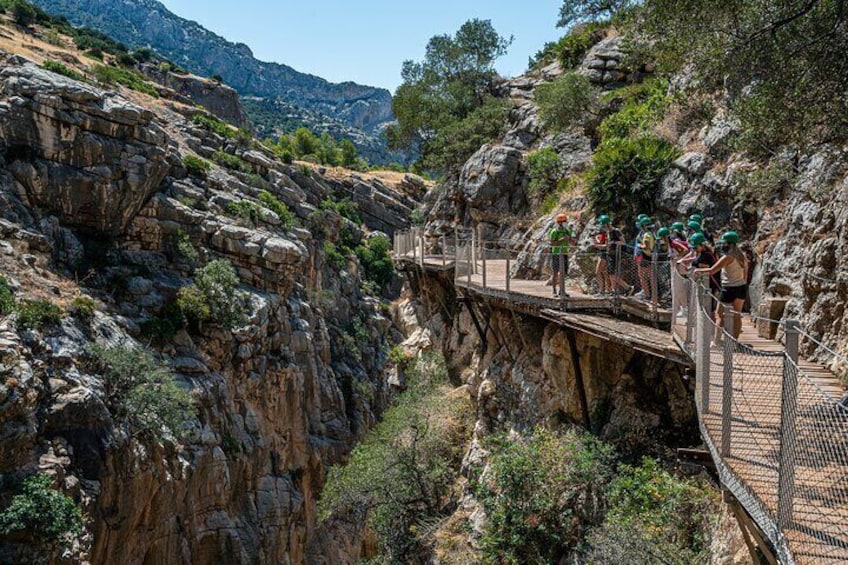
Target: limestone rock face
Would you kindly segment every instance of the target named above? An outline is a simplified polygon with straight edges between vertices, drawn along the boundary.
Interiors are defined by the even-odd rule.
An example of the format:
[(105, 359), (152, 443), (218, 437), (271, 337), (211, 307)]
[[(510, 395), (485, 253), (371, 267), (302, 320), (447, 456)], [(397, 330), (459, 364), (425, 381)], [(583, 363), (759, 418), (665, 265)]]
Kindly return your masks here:
[(494, 208), (494, 211), (509, 212), (523, 197), (521, 191), (516, 190), (516, 183), (520, 181), (518, 174), (521, 167), (521, 151), (502, 145), (484, 145), (464, 165), (460, 174), (459, 183), (463, 194), (472, 208)]
[(41, 69), (19, 57), (3, 56), (1, 72), (3, 102), (0, 106), (0, 129), (9, 170), (17, 182), (23, 186), (32, 205), (57, 216), (64, 224), (92, 232), (115, 236), (124, 231), (133, 217), (157, 188), (168, 170), (168, 136), (150, 111), (130, 103), (119, 96)]

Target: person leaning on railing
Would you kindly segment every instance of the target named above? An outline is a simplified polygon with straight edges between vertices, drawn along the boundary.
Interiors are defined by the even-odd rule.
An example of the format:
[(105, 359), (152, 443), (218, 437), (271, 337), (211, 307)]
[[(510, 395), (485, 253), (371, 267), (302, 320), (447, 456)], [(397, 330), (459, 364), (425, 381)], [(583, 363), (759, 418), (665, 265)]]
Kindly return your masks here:
[(747, 281), (748, 260), (738, 247), (739, 237), (736, 231), (729, 231), (724, 233), (719, 241), (719, 249), (723, 252), (723, 256), (711, 267), (696, 269), (694, 273), (704, 273), (711, 274), (721, 271), (721, 292), (719, 300), (718, 317), (718, 325), (715, 343), (721, 342), (725, 313), (728, 308), (732, 309), (734, 319), (732, 336), (737, 339), (742, 330), (741, 313), (746, 299), (748, 286)]
[(597, 219), (600, 228), (589, 247), (598, 251), (598, 256), (595, 273), (599, 288), (599, 295), (612, 294), (617, 287), (629, 294), (633, 289), (618, 276), (616, 260), (620, 254), (620, 248), (625, 242), (623, 233), (611, 225), (610, 215), (604, 214)]
[[(690, 265), (696, 269), (708, 269), (716, 263), (716, 258), (703, 233), (699, 232), (692, 234), (689, 239), (689, 245), (692, 250), (681, 259), (676, 262), (687, 269)], [(712, 297), (718, 296), (720, 289), (719, 279), (713, 274), (708, 277), (710, 293)], [(711, 316), (715, 314), (715, 299), (709, 299), (707, 306)], [(688, 298), (686, 304), (688, 304)]]
[[(573, 232), (567, 224), (567, 214), (560, 213), (556, 217), (554, 226), (549, 235), (551, 247), (551, 263), (552, 275), (549, 281), (553, 288), (553, 296), (559, 296), (558, 286), (560, 278), (560, 265), (562, 260), (563, 272), (567, 276), (569, 265), (569, 245), (574, 242)], [(561, 288), (563, 294), (567, 296), (564, 288)]]

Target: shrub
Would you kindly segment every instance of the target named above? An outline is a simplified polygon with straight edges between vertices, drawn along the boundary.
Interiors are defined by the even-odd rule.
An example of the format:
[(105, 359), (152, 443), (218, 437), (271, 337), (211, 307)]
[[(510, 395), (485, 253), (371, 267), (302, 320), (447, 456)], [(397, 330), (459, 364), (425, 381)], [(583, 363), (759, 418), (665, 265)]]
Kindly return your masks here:
[(47, 300), (39, 299), (34, 300), (24, 300), (18, 304), (17, 309), (18, 316), (17, 321), (17, 327), (19, 330), (32, 329), (41, 329), (46, 326), (58, 324), (61, 320), (63, 313), (62, 309), (57, 305)]
[(0, 275), (0, 315), (6, 315), (12, 313), (15, 308), (16, 303), (13, 290), (11, 288), (6, 278)]
[(126, 67), (134, 67), (138, 62), (132, 54), (128, 53), (119, 53), (116, 59), (119, 64)]
[(210, 163), (204, 159), (190, 154), (184, 156), (182, 161), (189, 174), (199, 177), (205, 177), (211, 167)]
[(19, 25), (25, 27), (35, 23), (37, 13), (33, 6), (29, 3), (23, 0), (14, 0), (10, 6), (12, 15), (15, 22)]
[(654, 459), (645, 458), (638, 467), (623, 465), (607, 489), (606, 498), (610, 506), (603, 523), (588, 536), (590, 551), (587, 558), (590, 563), (626, 564), (640, 562), (647, 555), (653, 556), (656, 562), (676, 565), (705, 564), (710, 561), (709, 521), (715, 510), (715, 503), (711, 497), (709, 488), (695, 479), (679, 479), (661, 468)]
[(70, 68), (63, 64), (57, 61), (47, 60), (41, 65), (44, 69), (67, 77), (79, 81), (84, 81), (85, 79), (84, 75), (75, 70)]
[(53, 485), (54, 481), (49, 475), (41, 473), (26, 478), (23, 482), (21, 492), (13, 497), (10, 505), (0, 515), (0, 533), (5, 534), (20, 531), (24, 531), (41, 541), (49, 542), (62, 541), (66, 536), (80, 532), (83, 524), (80, 510), (69, 496), (55, 489)]
[(245, 173), (249, 173), (253, 170), (249, 163), (248, 163), (238, 156), (230, 154), (220, 150), (217, 150), (212, 156), (212, 161), (219, 165), (228, 169)]
[(389, 360), (397, 367), (400, 372), (405, 372), (411, 365), (415, 359), (415, 357), (409, 353), (405, 351), (400, 346), (396, 345), (390, 349), (388, 356)]
[(386, 411), (382, 421), (370, 431), (353, 451), (348, 464), (331, 468), (319, 504), (319, 513), (322, 520), (333, 519), (363, 521), (376, 533), (382, 562), (402, 563), (415, 562), (427, 552), (425, 534), (420, 525), (435, 520), (448, 513), (451, 488), (457, 478), (465, 444), (470, 435), (471, 411), (467, 396), (451, 394), (443, 358), (433, 355), (422, 357), (408, 375), (409, 388), (398, 397), (396, 404)]
[(739, 173), (736, 178), (740, 184), (734, 198), (740, 203), (746, 204), (751, 212), (755, 212), (767, 205), (790, 189), (797, 174), (790, 162), (784, 159), (775, 159), (767, 166), (747, 174)]
[(562, 434), (538, 427), (529, 437), (515, 438), (497, 436), (492, 439), (489, 465), (485, 473), (474, 482), (474, 491), (488, 518), (480, 544), (487, 562), (513, 564), (554, 562), (580, 542), (586, 527), (601, 522), (600, 496), (611, 474), (612, 449), (588, 435), (569, 430)]
[(358, 258), (363, 267), (365, 278), (376, 284), (379, 289), (383, 289), (394, 279), (395, 273), (394, 265), (391, 258), (391, 243), (386, 237), (378, 236), (374, 236), (367, 239), (364, 244), (357, 247), (355, 251)]
[(662, 139), (654, 136), (645, 135), (636, 138), (620, 139), (600, 144), (593, 157), (593, 164), (588, 174), (588, 197), (593, 210), (598, 213), (614, 211), (621, 217), (633, 217), (640, 212), (651, 213), (655, 208), (661, 179), (669, 170), (678, 153), (674, 146)]
[(95, 65), (92, 71), (93, 74), (98, 81), (105, 84), (120, 84), (129, 88), (149, 95), (154, 97), (158, 97), (158, 92), (142, 76), (135, 72), (127, 69), (102, 65)]
[(326, 199), (320, 203), (320, 209), (325, 210), (332, 211), (358, 225), (362, 223), (362, 219), (357, 205), (348, 198), (337, 201)]
[(79, 296), (74, 298), (68, 310), (70, 314), (84, 320), (89, 320), (93, 317), (96, 310), (96, 305), (93, 299), (87, 296)]
[(565, 173), (564, 167), (560, 160), (559, 156), (553, 148), (548, 147), (535, 151), (527, 156), (528, 170), (528, 174), (530, 181), (528, 188), (530, 197), (535, 200), (546, 195), (555, 189)]
[(259, 199), (265, 207), (277, 214), (281, 221), (282, 226), (285, 228), (291, 227), (294, 223), (295, 217), (289, 208), (271, 193), (267, 191), (262, 191), (259, 195)]
[(555, 42), (548, 42), (530, 61), (529, 67), (531, 70), (538, 69), (558, 59), (563, 69), (570, 69), (579, 65), (585, 55), (591, 48), (605, 37), (608, 24), (601, 22), (591, 22), (574, 26), (570, 32)]
[(239, 218), (253, 225), (259, 222), (259, 210), (256, 204), (247, 200), (239, 200), (241, 201), (230, 202), (227, 204), (225, 209), (228, 214), (234, 217)]
[(237, 289), (239, 281), (236, 271), (228, 260), (220, 259), (211, 262), (205, 266), (196, 270), (194, 283), (179, 290), (177, 302), (190, 327), (199, 330), (204, 323), (210, 322), (229, 329), (237, 327), (246, 321), (244, 297)]
[(562, 131), (581, 123), (589, 116), (597, 113), (599, 90), (584, 76), (571, 72), (562, 75), (552, 82), (538, 86), (535, 93), (535, 98), (539, 108), (539, 112), (548, 127), (556, 131)]
[(237, 132), (233, 127), (214, 117), (209, 115), (199, 113), (192, 116), (192, 122), (227, 139), (234, 138)]
[(639, 135), (649, 131), (650, 127), (658, 123), (662, 117), (671, 99), (668, 95), (668, 82), (660, 79), (653, 79), (640, 84), (624, 88), (614, 92), (610, 97), (619, 99), (622, 106), (620, 110), (604, 119), (599, 128), (601, 139), (605, 141), (624, 137)]
[(164, 307), (161, 316), (152, 317), (141, 323), (140, 328), (141, 335), (156, 343), (163, 344), (169, 343), (174, 337), (178, 331), (184, 327), (185, 321), (182, 311), (179, 306), (175, 301), (169, 301)]
[(324, 254), (328, 263), (335, 268), (340, 270), (347, 266), (347, 259), (345, 255), (341, 253), (335, 244), (329, 241), (325, 241), (323, 245)]
[(191, 265), (197, 265), (199, 262), (199, 254), (186, 233), (180, 230), (177, 235), (177, 241), (176, 248), (180, 255)]
[(149, 351), (139, 347), (106, 347), (91, 343), (88, 348), (94, 370), (103, 374), (108, 407), (117, 420), (127, 424), (132, 434), (161, 441), (167, 432), (178, 438), (183, 435), (187, 423), (194, 418), (195, 412), (190, 392), (179, 386), (172, 372)]

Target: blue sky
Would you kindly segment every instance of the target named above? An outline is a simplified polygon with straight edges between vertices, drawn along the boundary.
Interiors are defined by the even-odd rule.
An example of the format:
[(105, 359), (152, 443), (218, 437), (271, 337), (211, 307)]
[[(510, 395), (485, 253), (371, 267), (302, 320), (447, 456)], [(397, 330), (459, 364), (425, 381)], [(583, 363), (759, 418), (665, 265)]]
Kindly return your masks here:
[(231, 41), (246, 43), (260, 60), (285, 63), (300, 71), (317, 75), (334, 82), (350, 80), (363, 84), (385, 87), (394, 92), (400, 81), (401, 62), (407, 59), (421, 60), (427, 42), (432, 35), (455, 32), (466, 20), (473, 18), (490, 19), (500, 35), (516, 37), (508, 54), (497, 62), (498, 71), (505, 76), (515, 76), (526, 69), (528, 57), (537, 52), (545, 42), (558, 38), (562, 33), (555, 25), (561, 0), (426, 0), (418, 2), (406, 2), (402, 0), (226, 0), (161, 0), (172, 12), (196, 22)]

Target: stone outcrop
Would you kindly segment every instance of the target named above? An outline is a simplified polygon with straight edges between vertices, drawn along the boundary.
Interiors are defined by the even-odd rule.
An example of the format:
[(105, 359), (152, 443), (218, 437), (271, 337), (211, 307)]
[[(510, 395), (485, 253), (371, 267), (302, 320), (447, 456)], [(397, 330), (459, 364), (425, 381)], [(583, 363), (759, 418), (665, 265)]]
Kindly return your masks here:
[(0, 76), (3, 86), (0, 108), (0, 132), (7, 169), (24, 188), (28, 202), (32, 207), (57, 215), (64, 224), (81, 229), (113, 236), (125, 230), (129, 222), (158, 187), (169, 167), (168, 154), (169, 138), (152, 113), (115, 95), (41, 69), (16, 56), (3, 55)]

